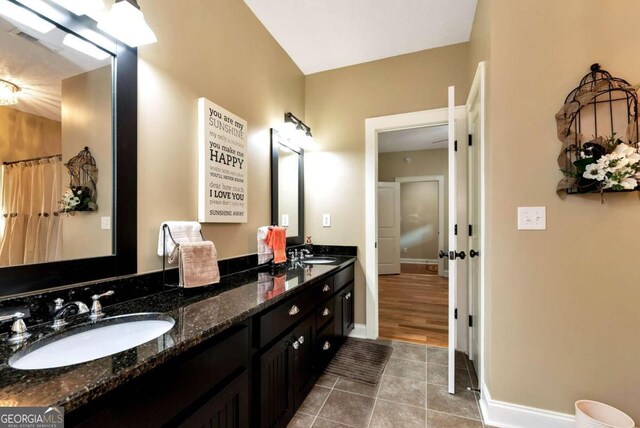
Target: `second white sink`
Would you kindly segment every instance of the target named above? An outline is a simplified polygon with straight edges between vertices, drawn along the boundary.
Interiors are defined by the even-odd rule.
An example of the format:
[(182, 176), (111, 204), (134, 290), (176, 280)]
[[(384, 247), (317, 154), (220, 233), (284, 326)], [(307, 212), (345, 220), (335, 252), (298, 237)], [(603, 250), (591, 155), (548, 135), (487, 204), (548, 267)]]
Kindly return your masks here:
[(14, 368), (24, 370), (48, 369), (62, 367), (90, 361), (118, 353), (138, 346), (156, 338), (171, 330), (175, 323), (173, 318), (159, 314), (135, 314), (104, 319), (94, 324), (85, 324), (38, 341), (14, 354), (9, 360), (9, 365)]

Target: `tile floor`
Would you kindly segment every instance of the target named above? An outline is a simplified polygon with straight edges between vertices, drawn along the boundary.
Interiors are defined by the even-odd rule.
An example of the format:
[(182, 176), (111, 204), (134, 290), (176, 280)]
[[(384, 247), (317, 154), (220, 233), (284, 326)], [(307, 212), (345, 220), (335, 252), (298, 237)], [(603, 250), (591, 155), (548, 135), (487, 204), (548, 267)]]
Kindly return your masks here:
[(381, 380), (375, 387), (326, 374), (320, 378), (290, 423), (289, 428), (327, 427), (398, 428), (426, 427), (433, 428), (484, 428), (476, 394), (465, 388), (478, 385), (473, 370), (463, 354), (458, 354), (456, 364), (457, 371), (456, 382), (457, 393), (451, 396), (447, 391), (447, 349), (398, 342), (381, 341), (392, 344), (394, 349)]

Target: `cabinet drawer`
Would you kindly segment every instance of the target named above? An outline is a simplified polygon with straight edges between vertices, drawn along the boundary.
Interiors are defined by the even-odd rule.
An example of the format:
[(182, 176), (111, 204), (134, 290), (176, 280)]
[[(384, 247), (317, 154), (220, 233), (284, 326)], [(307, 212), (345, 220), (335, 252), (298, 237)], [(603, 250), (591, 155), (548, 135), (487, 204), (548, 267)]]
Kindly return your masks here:
[(322, 329), (329, 321), (333, 319), (334, 311), (334, 300), (332, 299), (319, 306), (316, 312), (316, 325), (318, 330)]
[(338, 291), (339, 290), (354, 280), (354, 265), (350, 265), (350, 266), (346, 268), (334, 275), (334, 290)]
[(296, 323), (304, 318), (315, 310), (317, 300), (320, 298), (321, 288), (317, 285), (288, 299), (284, 302), (260, 317), (260, 348), (269, 343)]

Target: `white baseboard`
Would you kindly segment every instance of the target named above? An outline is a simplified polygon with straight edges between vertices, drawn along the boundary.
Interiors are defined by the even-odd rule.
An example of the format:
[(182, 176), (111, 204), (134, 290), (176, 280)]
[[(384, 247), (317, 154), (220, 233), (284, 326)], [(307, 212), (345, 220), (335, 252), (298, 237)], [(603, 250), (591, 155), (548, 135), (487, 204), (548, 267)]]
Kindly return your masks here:
[(480, 400), (480, 405), (484, 420), (486, 425), (494, 426), (500, 428), (573, 428), (575, 419), (573, 415), (524, 406), (495, 400), (493, 400), (487, 387), (483, 384)]
[(406, 258), (402, 258), (401, 257), (400, 262), (404, 264), (408, 264), (429, 265), (435, 265), (438, 263), (438, 259), (424, 259)]
[(367, 338), (366, 324), (355, 324), (353, 331), (349, 334), (349, 338), (350, 337), (365, 339)]

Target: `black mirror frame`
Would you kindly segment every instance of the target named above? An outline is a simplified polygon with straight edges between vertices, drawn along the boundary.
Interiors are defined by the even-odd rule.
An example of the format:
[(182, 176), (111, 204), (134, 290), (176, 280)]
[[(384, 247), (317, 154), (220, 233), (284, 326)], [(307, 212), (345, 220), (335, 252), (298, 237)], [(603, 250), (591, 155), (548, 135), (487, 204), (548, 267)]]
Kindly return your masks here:
[[(104, 36), (113, 43), (114, 48), (98, 46), (104, 50), (115, 56), (114, 67), (115, 72), (113, 120), (114, 150), (114, 191), (113, 254), (109, 256), (0, 268), (0, 299), (18, 294), (32, 293), (55, 287), (130, 274), (137, 272), (137, 49), (131, 48), (97, 30), (96, 22), (87, 17), (78, 17), (56, 5), (50, 4), (61, 18), (57, 22), (35, 11), (39, 16), (51, 22), (60, 28), (81, 38), (83, 31), (88, 28)], [(24, 5), (13, 0), (8, 0), (23, 7)]]
[[(295, 152), (299, 155), (298, 166), (298, 218), (299, 232), (297, 236), (291, 237), (287, 237), (287, 246), (305, 244), (304, 219), (304, 149), (285, 146)], [(271, 222), (274, 226), (278, 224), (278, 156), (278, 145), (282, 144), (278, 139), (278, 133), (273, 127), (270, 131), (271, 149)]]

